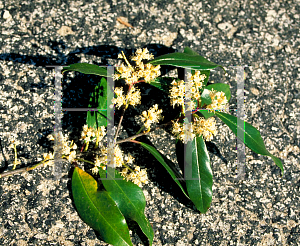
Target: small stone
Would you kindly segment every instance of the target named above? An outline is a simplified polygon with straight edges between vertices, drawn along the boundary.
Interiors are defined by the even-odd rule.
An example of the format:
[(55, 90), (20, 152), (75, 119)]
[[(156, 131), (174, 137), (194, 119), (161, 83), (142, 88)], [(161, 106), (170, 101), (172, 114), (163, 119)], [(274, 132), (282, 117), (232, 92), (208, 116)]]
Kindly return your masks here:
[(5, 9), (3, 16), (4, 19), (10, 19), (12, 17), (7, 9), (6, 11)]
[(218, 24), (218, 26), (217, 27), (222, 30), (224, 31), (228, 31), (232, 29), (233, 25), (227, 22), (223, 23)]
[(214, 22), (218, 23), (222, 21), (222, 16), (223, 15), (219, 14), (214, 18)]
[(62, 26), (58, 31), (58, 35), (59, 34), (62, 36), (72, 35), (75, 34), (70, 27), (66, 26)]
[(259, 96), (259, 90), (255, 88), (250, 88), (250, 90), (253, 94), (257, 96), (258, 94)]

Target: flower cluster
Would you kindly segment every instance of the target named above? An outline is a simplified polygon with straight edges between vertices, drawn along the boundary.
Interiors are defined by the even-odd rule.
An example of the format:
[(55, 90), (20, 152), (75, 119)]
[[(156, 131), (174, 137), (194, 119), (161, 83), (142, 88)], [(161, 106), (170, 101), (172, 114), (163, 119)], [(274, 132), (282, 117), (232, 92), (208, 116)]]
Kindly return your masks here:
[(126, 105), (126, 109), (127, 108), (129, 104), (133, 106), (139, 105), (141, 101), (141, 97), (140, 90), (135, 88), (136, 87), (131, 87), (129, 92), (125, 97), (123, 94), (123, 88), (121, 87), (116, 87), (114, 91), (117, 97), (112, 99), (112, 103), (117, 105), (115, 106), (119, 108), (123, 105)]
[(195, 108), (197, 107), (195, 100), (197, 100), (200, 104), (200, 90), (206, 77), (206, 75), (200, 73), (200, 71), (196, 71), (194, 75), (188, 74), (188, 81), (190, 81), (185, 83), (183, 80), (177, 81), (173, 80), (172, 85), (173, 85), (170, 91), (171, 104), (174, 109), (175, 104), (183, 106), (184, 104), (184, 99), (186, 95), (186, 93), (190, 93), (191, 102), (189, 102), (188, 109), (190, 111)]
[[(60, 144), (62, 148), (62, 155), (70, 162), (72, 162), (76, 157), (76, 153), (75, 149), (77, 149), (77, 146), (72, 140), (70, 144), (70, 141), (68, 139), (68, 137), (66, 133), (64, 137), (60, 131), (60, 136), (57, 136), (60, 142)], [(49, 161), (44, 163), (44, 166), (51, 165), (54, 163), (51, 159), (54, 159), (54, 153), (50, 153), (52, 152), (48, 153), (43, 153), (43, 155), (44, 161), (49, 160), (51, 161)], [(48, 139), (54, 141), (55, 139), (55, 135), (53, 134), (51, 134), (47, 136)], [(74, 151), (71, 151), (72, 150)]]
[(125, 66), (122, 62), (121, 66), (116, 68), (116, 70), (120, 73), (114, 75), (114, 79), (117, 80), (121, 78), (125, 80), (128, 85), (131, 85), (137, 82), (140, 78), (144, 78), (145, 82), (149, 82), (159, 76), (160, 76), (160, 65), (154, 66), (151, 64), (145, 64), (141, 61), (144, 60), (149, 60), (154, 58), (152, 54), (149, 54), (149, 52), (146, 47), (143, 50), (138, 48), (135, 54), (137, 55), (131, 57), (131, 60), (136, 62), (136, 66), (134, 67), (131, 66), (123, 52), (121, 52), (123, 53), (118, 55), (118, 58), (123, 58), (128, 66)]
[(159, 120), (159, 119), (163, 119), (163, 116), (161, 116), (162, 110), (163, 109), (158, 110), (158, 105), (156, 104), (147, 111), (143, 111), (141, 117), (143, 123), (144, 121), (144, 126), (148, 129), (150, 129), (150, 125), (153, 123), (157, 122), (158, 124)]
[(227, 107), (228, 100), (227, 99), (224, 92), (223, 91), (221, 92), (215, 91), (213, 88), (210, 92), (210, 96), (212, 100), (212, 102), (211, 104), (207, 106), (207, 110), (208, 108), (211, 113), (211, 111), (215, 112), (216, 110), (221, 111), (225, 111), (225, 110)]
[(173, 124), (172, 133), (176, 135), (176, 137), (182, 141), (183, 143), (187, 143), (188, 141), (193, 140), (195, 136), (200, 136), (202, 135), (206, 141), (211, 141), (213, 136), (217, 134), (216, 127), (216, 122), (214, 118), (212, 117), (206, 119), (202, 117), (195, 117), (193, 123), (182, 124), (178, 122), (174, 122)]
[[(145, 170), (140, 170), (140, 167), (136, 166), (134, 171), (129, 168), (126, 164), (132, 164), (134, 160), (134, 159), (129, 153), (126, 157), (124, 154), (117, 144), (114, 148), (108, 148), (109, 149), (107, 152), (107, 148), (104, 147), (101, 150), (101, 157), (97, 155), (94, 164), (95, 165), (91, 170), (94, 174), (98, 173), (98, 169), (99, 167), (103, 169), (104, 170), (106, 170), (106, 166), (113, 168), (119, 167), (126, 166), (120, 173), (127, 181), (131, 181), (141, 187), (142, 182), (143, 183), (148, 183), (148, 179), (147, 174)], [(113, 153), (111, 153), (113, 157), (113, 162), (108, 163), (107, 154), (108, 156), (108, 151), (113, 151)], [(131, 171), (129, 174), (127, 174), (130, 169)]]
[(84, 125), (83, 127), (83, 131), (82, 131), (80, 140), (84, 140), (86, 142), (92, 142), (90, 141), (95, 140), (96, 143), (99, 143), (103, 139), (106, 134), (105, 130), (105, 126), (102, 126), (99, 128), (97, 130), (92, 127), (88, 127), (88, 125)]
[(114, 165), (111, 164), (113, 163), (108, 163), (108, 157), (107, 159), (108, 151), (107, 147), (102, 147), (100, 151), (101, 151), (100, 156), (98, 154), (94, 162), (95, 167), (90, 170), (95, 174), (98, 172), (98, 168), (100, 167), (104, 170), (106, 169), (106, 165), (107, 165), (113, 168), (118, 167), (122, 167), (124, 161), (123, 160), (123, 154), (118, 145), (116, 145), (115, 148), (109, 148), (110, 156), (113, 156)]
[(127, 174), (128, 170), (128, 168), (124, 168), (120, 173), (127, 181), (131, 181), (135, 184), (136, 184), (140, 187), (142, 187), (142, 183), (148, 184), (148, 178), (147, 174), (146, 169), (140, 170), (140, 167), (138, 166), (136, 166), (134, 172)]
[(199, 136), (202, 135), (206, 141), (211, 141), (213, 137), (213, 135), (216, 135), (217, 133), (216, 126), (216, 122), (214, 117), (209, 117), (211, 118), (206, 119), (202, 117), (198, 117), (200, 118), (194, 118), (193, 130), (195, 134)]

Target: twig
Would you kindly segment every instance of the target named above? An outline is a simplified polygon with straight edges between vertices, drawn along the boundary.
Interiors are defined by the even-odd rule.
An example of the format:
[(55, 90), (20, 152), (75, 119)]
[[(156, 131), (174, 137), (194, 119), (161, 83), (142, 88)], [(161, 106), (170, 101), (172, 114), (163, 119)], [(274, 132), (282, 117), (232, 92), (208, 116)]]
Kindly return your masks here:
[(122, 24), (128, 27), (132, 28), (134, 27), (125, 21), (121, 19), (123, 18), (118, 17), (117, 20), (118, 21)]
[(26, 167), (15, 170), (8, 171), (1, 174), (0, 173), (0, 178), (7, 177), (5, 176), (10, 176), (16, 174), (30, 171), (34, 169), (40, 165), (44, 163), (45, 162), (40, 162), (42, 163), (39, 163), (32, 167)]

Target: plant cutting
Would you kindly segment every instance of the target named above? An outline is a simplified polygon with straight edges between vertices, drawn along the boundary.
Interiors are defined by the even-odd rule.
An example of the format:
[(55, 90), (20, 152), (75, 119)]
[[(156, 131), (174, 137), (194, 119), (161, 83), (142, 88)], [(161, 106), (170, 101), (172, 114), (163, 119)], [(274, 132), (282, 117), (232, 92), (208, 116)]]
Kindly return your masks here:
[[(248, 123), (228, 113), (228, 102), (231, 96), (229, 86), (222, 83), (207, 84), (211, 70), (221, 66), (204, 58), (188, 47), (181, 53), (171, 53), (154, 58), (146, 49), (137, 49), (134, 55), (128, 59), (123, 52), (117, 57), (124, 61), (116, 70), (112, 77), (106, 68), (84, 63), (65, 66), (62, 73), (75, 71), (87, 74), (100, 75), (100, 81), (90, 99), (90, 107), (96, 103), (97, 111), (87, 111), (86, 123), (83, 127), (80, 144), (69, 140), (67, 135), (60, 137), (63, 147), (62, 156), (75, 166), (72, 178), (72, 192), (75, 205), (78, 212), (82, 219), (97, 232), (105, 242), (114, 245), (132, 245), (129, 232), (127, 221), (135, 221), (148, 239), (150, 245), (153, 244), (154, 233), (151, 225), (144, 213), (146, 202), (142, 189), (143, 185), (148, 183), (147, 169), (141, 169), (139, 165), (130, 154), (125, 155), (120, 144), (126, 142), (143, 147), (161, 164), (161, 168), (165, 169), (186, 198), (192, 202), (200, 213), (206, 213), (211, 205), (212, 195), (213, 175), (206, 142), (211, 141), (217, 132), (215, 116), (222, 120), (246, 146), (256, 153), (271, 157), (283, 173), (283, 166), (281, 160), (269, 153), (265, 146), (259, 131)], [(141, 104), (141, 93), (139, 87), (147, 84), (158, 89), (169, 97), (170, 106), (178, 109), (178, 114), (166, 122), (163, 109), (157, 104), (153, 105), (139, 115), (141, 127), (135, 134), (124, 139), (119, 138), (120, 129), (129, 107), (138, 108)], [(176, 138), (175, 143), (178, 166), (160, 152), (154, 147), (141, 141), (139, 137), (147, 135), (158, 129), (164, 129)], [(177, 69), (190, 69), (185, 78), (162, 77), (160, 72), (161, 66), (172, 66)], [(54, 153), (44, 153), (44, 160), (33, 167), (11, 171), (3, 173), (0, 177), (31, 170), (41, 165), (54, 165)], [(113, 79), (115, 83), (112, 100), (108, 100), (110, 92), (108, 79)], [(114, 110), (121, 112), (120, 121), (115, 123), (113, 118)], [(80, 163), (91, 164), (90, 173), (80, 168)], [(17, 164), (16, 146), (15, 141), (12, 146), (15, 151), (15, 164)], [(88, 161), (84, 156), (92, 153), (93, 159)], [(52, 134), (48, 136), (51, 141), (59, 137)], [(241, 139), (238, 131), (244, 132)], [(115, 130), (111, 136), (110, 127)], [(244, 123), (242, 128), (240, 122)]]

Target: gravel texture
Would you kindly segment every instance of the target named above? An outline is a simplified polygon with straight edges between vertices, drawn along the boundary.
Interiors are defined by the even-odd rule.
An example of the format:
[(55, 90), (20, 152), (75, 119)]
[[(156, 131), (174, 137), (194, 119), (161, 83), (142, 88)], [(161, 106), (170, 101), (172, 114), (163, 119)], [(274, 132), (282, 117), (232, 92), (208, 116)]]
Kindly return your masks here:
[[(139, 164), (149, 168), (150, 183), (142, 187), (147, 201), (146, 214), (153, 226), (155, 234), (153, 245), (299, 245), (300, 231), (299, 213), (300, 171), (299, 157), (300, 137), (299, 110), (300, 106), (299, 31), (300, 1), (222, 1), (117, 1), (63, 1), (59, 0), (27, 1), (0, 1), (0, 149), (0, 172), (11, 170), (14, 157), (13, 149), (9, 149), (9, 137), (14, 136), (21, 142), (17, 149), (21, 167), (34, 165), (41, 160), (42, 154), (48, 151), (50, 144), (45, 137), (53, 131), (54, 69), (45, 66), (86, 62), (101, 65), (117, 65), (117, 54), (123, 49), (129, 56), (136, 48), (147, 47), (155, 56), (176, 51), (183, 51), (184, 47), (189, 46), (203, 56), (227, 68), (227, 75), (219, 68), (212, 72), (210, 81), (230, 84), (232, 95), (229, 108), (234, 109), (236, 100), (236, 69), (230, 66), (247, 65), (245, 85), (245, 120), (259, 130), (268, 150), (283, 161), (285, 174), (280, 178), (280, 171), (271, 158), (255, 154), (246, 147), (245, 179), (234, 181), (236, 173), (236, 139), (231, 131), (218, 120), (219, 134), (208, 144), (214, 177), (212, 205), (206, 214), (200, 214), (187, 202), (180, 195), (166, 173), (156, 167), (160, 165), (148, 153), (129, 144), (122, 145), (136, 157)], [(49, 167), (0, 179), (0, 245), (108, 245), (99, 239), (95, 232), (80, 219), (72, 201), (70, 179), (73, 170), (68, 163), (63, 180), (54, 181)], [(88, 96), (97, 81), (97, 76), (88, 76), (77, 73), (67, 73), (63, 80), (63, 107), (86, 107)], [(174, 139), (164, 131), (152, 133), (148, 139), (162, 152), (175, 162)], [(77, 133), (71, 130), (82, 127), (84, 120), (85, 112), (64, 112), (63, 129), (74, 137)], [(133, 223), (131, 227), (133, 245), (144, 245), (147, 241)], [(126, 122), (124, 134), (130, 134), (130, 122), (135, 118), (133, 113)], [(117, 22), (118, 16), (123, 18), (135, 28), (127, 27)], [(148, 105), (156, 98), (149, 98)]]

